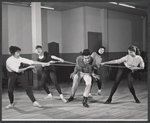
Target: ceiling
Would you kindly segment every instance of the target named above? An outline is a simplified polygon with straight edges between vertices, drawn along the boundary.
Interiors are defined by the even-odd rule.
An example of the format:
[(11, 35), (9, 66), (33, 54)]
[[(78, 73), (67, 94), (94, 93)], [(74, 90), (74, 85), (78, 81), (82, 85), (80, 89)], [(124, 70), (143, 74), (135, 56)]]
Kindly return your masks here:
[[(106, 9), (114, 11), (125, 12), (123, 13), (128, 13), (141, 16), (147, 16), (148, 14), (148, 2), (144, 1), (146, 2), (118, 2), (121, 3), (134, 6), (137, 8), (135, 9), (126, 7), (118, 5), (112, 4), (108, 2), (41, 2), (41, 5), (49, 7), (51, 7), (55, 8), (55, 11), (64, 11), (72, 9), (86, 6), (98, 8), (102, 9)], [(13, 2), (14, 4), (19, 5), (28, 5), (28, 6), (32, 3), (30, 2)]]

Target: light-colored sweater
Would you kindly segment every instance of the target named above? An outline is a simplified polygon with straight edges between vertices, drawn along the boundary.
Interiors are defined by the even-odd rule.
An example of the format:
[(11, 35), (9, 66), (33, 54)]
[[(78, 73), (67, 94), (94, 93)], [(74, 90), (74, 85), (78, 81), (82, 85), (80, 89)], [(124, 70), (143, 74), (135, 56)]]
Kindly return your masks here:
[(98, 69), (100, 66), (101, 61), (102, 63), (102, 57), (95, 52), (94, 51), (91, 55), (91, 56), (93, 59), (94, 61), (95, 59), (95, 65)]
[(9, 72), (18, 72), (19, 70), (19, 66), (20, 68), (21, 63), (28, 64), (30, 65), (33, 64), (33, 60), (25, 59), (27, 58), (21, 58), (23, 57), (16, 58), (13, 56), (12, 56), (8, 58), (6, 62), (6, 67)]
[(138, 55), (134, 56), (136, 57), (132, 57), (129, 55), (127, 55), (123, 57), (114, 61), (119, 64), (121, 63), (125, 63), (123, 64), (128, 68), (133, 67), (137, 67), (139, 64), (140, 67), (144, 67), (144, 63), (142, 57)]

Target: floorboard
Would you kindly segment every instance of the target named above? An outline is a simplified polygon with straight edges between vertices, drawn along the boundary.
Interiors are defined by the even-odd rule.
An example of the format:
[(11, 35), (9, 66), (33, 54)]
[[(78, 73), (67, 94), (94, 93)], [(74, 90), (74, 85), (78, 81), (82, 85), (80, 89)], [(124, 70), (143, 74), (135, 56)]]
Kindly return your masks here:
[[(133, 120), (137, 121), (140, 120), (146, 121), (148, 118), (148, 85), (146, 81), (134, 81), (134, 87), (138, 98), (140, 99), (141, 103), (139, 104), (135, 103), (135, 102), (127, 86), (127, 80), (123, 80), (118, 87), (117, 91), (116, 92), (113, 97), (112, 103), (110, 104), (104, 104), (104, 103), (107, 99), (111, 90), (111, 88), (114, 82), (113, 81), (109, 81), (103, 82), (102, 90), (102, 94), (101, 95), (97, 95), (97, 85), (95, 82), (92, 89), (93, 98), (89, 98), (88, 101), (90, 108), (87, 108), (83, 107), (82, 102), (82, 96), (84, 89), (85, 86), (83, 82), (81, 83), (80, 84), (76, 94), (75, 98), (72, 102), (66, 103), (63, 102), (60, 98), (58, 93), (53, 85), (48, 85), (53, 94), (53, 98), (45, 100), (43, 99), (46, 94), (43, 90), (33, 90), (35, 96), (39, 103), (43, 105), (43, 108), (40, 108), (34, 107), (28, 97), (24, 91), (22, 87), (17, 87), (15, 90), (15, 97), (14, 108), (6, 110), (5, 108), (9, 103), (9, 102), (7, 94), (7, 89), (5, 88), (2, 89), (2, 120), (5, 121), (10, 120), (8, 121), (15, 120), (44, 120), (98, 120), (111, 120), (115, 119), (120, 120)], [(65, 97), (69, 98), (71, 87), (71, 81), (68, 85), (68, 82), (64, 82), (59, 84)]]

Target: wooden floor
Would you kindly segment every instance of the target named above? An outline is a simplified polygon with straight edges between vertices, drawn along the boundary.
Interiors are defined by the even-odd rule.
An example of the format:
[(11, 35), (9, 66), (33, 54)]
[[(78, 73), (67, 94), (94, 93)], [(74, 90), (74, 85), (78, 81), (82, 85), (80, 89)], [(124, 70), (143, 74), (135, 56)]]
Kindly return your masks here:
[[(138, 98), (140, 99), (141, 103), (139, 104), (135, 103), (135, 102), (131, 94), (128, 89), (127, 84), (127, 80), (123, 80), (119, 86), (113, 98), (112, 104), (104, 104), (110, 92), (113, 82), (113, 81), (103, 83), (102, 91), (102, 95), (100, 96), (97, 95), (97, 86), (95, 82), (92, 89), (93, 98), (89, 98), (88, 103), (90, 106), (90, 108), (86, 108), (82, 106), (82, 94), (85, 86), (84, 83), (81, 83), (76, 94), (75, 100), (71, 102), (67, 103), (62, 102), (62, 100), (60, 100), (59, 95), (56, 91), (54, 86), (50, 85), (49, 87), (52, 91), (54, 96), (52, 99), (44, 100), (43, 97), (47, 95), (46, 94), (43, 90), (37, 91), (34, 90), (34, 94), (39, 103), (43, 105), (43, 108), (40, 108), (34, 107), (24, 91), (21, 87), (16, 88), (15, 93), (15, 97), (14, 108), (6, 110), (5, 108), (9, 103), (8, 97), (7, 94), (7, 89), (3, 89), (2, 94), (2, 120), (5, 121), (15, 121), (13, 120), (23, 121), (21, 120), (27, 121), (31, 120), (32, 121), (44, 121), (61, 120), (59, 121), (66, 120), (88, 120), (103, 121), (114, 120), (118, 120), (122, 121), (126, 120), (133, 121), (147, 121), (148, 117), (148, 86), (147, 81), (134, 81), (134, 87)], [(66, 83), (64, 83), (60, 84), (61, 87), (65, 97), (68, 98), (70, 93), (71, 85), (71, 81), (70, 84)]]

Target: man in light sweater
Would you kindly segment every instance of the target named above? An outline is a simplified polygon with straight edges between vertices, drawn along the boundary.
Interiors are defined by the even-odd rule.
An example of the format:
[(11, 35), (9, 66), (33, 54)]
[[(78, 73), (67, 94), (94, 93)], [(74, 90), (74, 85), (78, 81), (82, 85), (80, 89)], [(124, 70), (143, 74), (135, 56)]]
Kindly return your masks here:
[(75, 95), (75, 93), (77, 90), (77, 88), (82, 78), (83, 78), (83, 81), (84, 79), (86, 85), (83, 95), (83, 106), (88, 108), (90, 106), (87, 103), (88, 96), (90, 91), (92, 79), (92, 75), (94, 64), (93, 58), (89, 55), (91, 55), (89, 50), (88, 49), (84, 49), (84, 50), (81, 56), (78, 56), (76, 60), (76, 65), (74, 69), (74, 71), (71, 75), (71, 76), (73, 79), (73, 83), (71, 91), (71, 95), (69, 99), (68, 98), (68, 102), (73, 100)]

